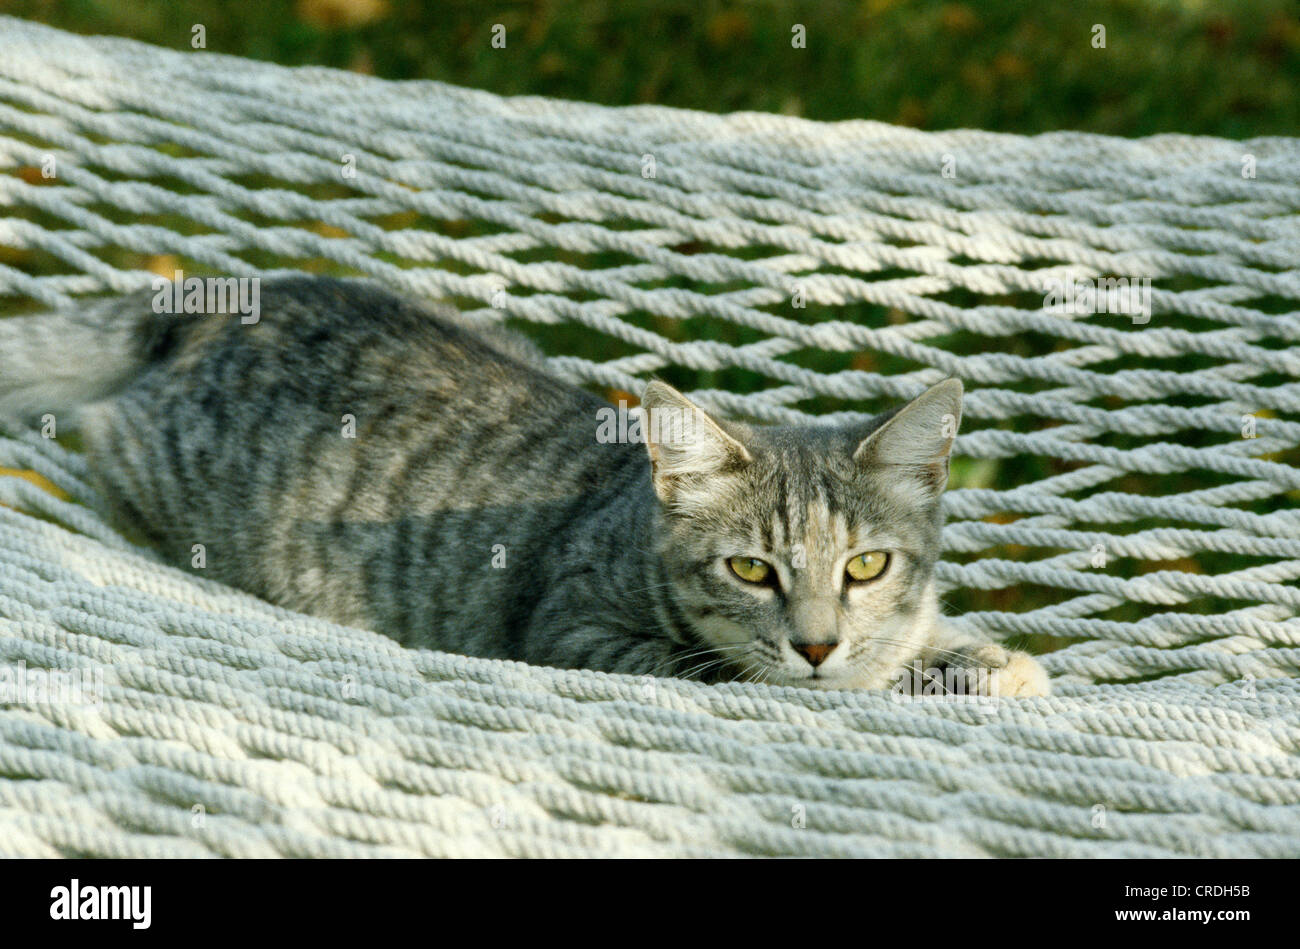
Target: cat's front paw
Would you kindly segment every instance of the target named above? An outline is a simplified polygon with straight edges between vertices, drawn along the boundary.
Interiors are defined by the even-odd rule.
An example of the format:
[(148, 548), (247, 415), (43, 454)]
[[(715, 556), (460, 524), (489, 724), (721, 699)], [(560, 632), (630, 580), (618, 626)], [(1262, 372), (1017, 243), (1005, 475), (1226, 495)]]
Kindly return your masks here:
[(945, 680), (952, 679), (964, 694), (1003, 697), (1045, 696), (1050, 694), (1050, 681), (1045, 670), (1034, 657), (1024, 652), (1009, 650), (999, 644), (990, 643), (971, 646), (947, 654), (941, 662)]

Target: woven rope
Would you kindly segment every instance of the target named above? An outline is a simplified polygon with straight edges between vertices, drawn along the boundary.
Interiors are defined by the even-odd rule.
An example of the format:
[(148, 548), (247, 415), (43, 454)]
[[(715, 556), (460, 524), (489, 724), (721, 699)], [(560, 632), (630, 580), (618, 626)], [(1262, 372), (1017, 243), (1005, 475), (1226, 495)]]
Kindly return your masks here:
[[(553, 369), (575, 381), (623, 391), (669, 367), (754, 373), (762, 391), (696, 390), (703, 404), (769, 421), (801, 419), (814, 396), (845, 406), (840, 418), (903, 399), (949, 374), (970, 385), (961, 456), (1003, 460), (998, 487), (950, 490), (944, 590), (978, 598), (959, 623), (1066, 644), (1043, 658), (1058, 682), (1053, 698), (974, 705), (559, 671), (403, 649), (382, 637), (293, 614), (162, 565), (105, 526), (80, 456), (31, 431), (0, 438), (0, 468), (35, 471), (66, 492), (66, 501), (20, 478), (0, 477), (0, 666), (87, 671), (104, 677), (98, 705), (16, 702), (0, 709), (0, 853), (18, 855), (1042, 855), (1047, 856), (1300, 855), (1300, 473), (1292, 462), (1300, 432), (1300, 141), (925, 133), (863, 121), (828, 125), (784, 117), (590, 106), (162, 50), (119, 39), (87, 39), (0, 17), (0, 300), (38, 309), (149, 285), (152, 254), (194, 273), (269, 274), (321, 261), (429, 299), (454, 299), (478, 319), (582, 327), (608, 357), (554, 356)], [(1051, 278), (1151, 277), (1151, 320), (1058, 314), (1042, 307)], [(812, 352), (844, 354), (838, 372), (806, 367)], [(1016, 590), (1050, 591), (1050, 605), (1019, 609)], [(955, 334), (983, 341), (964, 356), (948, 351)], [(1016, 474), (1033, 459), (1054, 461), (1043, 478)], [(851, 360), (862, 352), (892, 359), (889, 370)], [(1258, 438), (1242, 438), (1243, 415), (1255, 415)], [(31, 174), (53, 155), (57, 177)]]

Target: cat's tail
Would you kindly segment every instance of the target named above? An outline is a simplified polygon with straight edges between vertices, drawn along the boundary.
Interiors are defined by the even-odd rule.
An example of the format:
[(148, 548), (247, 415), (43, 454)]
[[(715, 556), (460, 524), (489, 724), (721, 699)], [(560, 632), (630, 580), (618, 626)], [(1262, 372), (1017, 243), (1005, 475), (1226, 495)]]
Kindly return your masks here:
[(46, 413), (74, 418), (76, 407), (113, 395), (144, 365), (145, 355), (139, 343), (138, 321), (131, 318), (134, 308), (124, 307), (122, 298), (91, 301), (74, 310), (19, 316), (0, 319), (0, 414), (29, 421), (38, 420)]

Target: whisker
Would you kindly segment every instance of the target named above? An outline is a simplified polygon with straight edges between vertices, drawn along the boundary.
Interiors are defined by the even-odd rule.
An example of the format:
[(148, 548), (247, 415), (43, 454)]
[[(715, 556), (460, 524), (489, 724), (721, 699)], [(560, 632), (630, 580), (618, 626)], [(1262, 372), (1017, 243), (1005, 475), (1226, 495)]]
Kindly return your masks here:
[(693, 676), (699, 676), (712, 669), (721, 666), (729, 660), (725, 657), (717, 657), (709, 661), (696, 666), (678, 677), (684, 679), (689, 679)]
[(944, 654), (957, 657), (965, 657), (963, 652), (927, 646), (909, 641), (882, 637), (870, 637), (859, 644), (858, 651), (870, 643), (876, 642), (894, 645), (907, 646), (917, 646), (919, 651)]
[(734, 661), (734, 655), (727, 655), (728, 651), (735, 652), (745, 648), (745, 644), (722, 644), (707, 651), (718, 654), (684, 672), (678, 673), (676, 677), (686, 679), (695, 674), (701, 674), (705, 671), (725, 664)]
[(647, 592), (652, 590), (670, 587), (675, 585), (670, 581), (663, 581), (665, 582), (650, 585), (640, 588), (621, 591), (624, 595), (629, 596)]
[(648, 674), (657, 675), (663, 670), (698, 657), (714, 653), (716, 650), (712, 647), (701, 647), (682, 654), (674, 654), (656, 664)]

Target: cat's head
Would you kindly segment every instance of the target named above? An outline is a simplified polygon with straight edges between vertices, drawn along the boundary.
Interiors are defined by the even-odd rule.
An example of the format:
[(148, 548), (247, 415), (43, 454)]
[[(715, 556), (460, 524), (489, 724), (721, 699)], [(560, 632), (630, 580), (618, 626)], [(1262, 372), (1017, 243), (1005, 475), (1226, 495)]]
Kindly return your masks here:
[(947, 481), (950, 453), (961, 413), (962, 383), (952, 378), (933, 387), (902, 408), (859, 426), (752, 427), (714, 419), (664, 382), (648, 383), (642, 400), (653, 484), (663, 512), (659, 546), (676, 611), (693, 634), (698, 653), (685, 652), (678, 674), (727, 677), (828, 688), (867, 688), (885, 686), (933, 627), (938, 610), (931, 577), (940, 548), (940, 497)]

